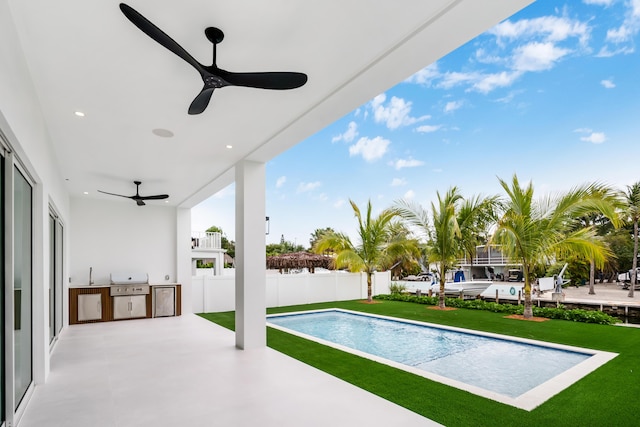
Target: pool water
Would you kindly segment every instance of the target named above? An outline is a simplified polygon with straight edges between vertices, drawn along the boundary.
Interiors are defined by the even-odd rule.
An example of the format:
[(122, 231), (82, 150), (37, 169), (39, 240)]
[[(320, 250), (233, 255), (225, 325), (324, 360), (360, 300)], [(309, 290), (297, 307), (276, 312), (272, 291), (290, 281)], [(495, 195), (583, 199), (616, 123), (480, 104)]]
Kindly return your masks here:
[(343, 311), (332, 310), (288, 315), (269, 316), (268, 322), (279, 327), (392, 361), (512, 398), (516, 398), (593, 356), (587, 352), (573, 351), (511, 340), (507, 337), (501, 338), (480, 335), (471, 331), (444, 328), (397, 319), (383, 318)]

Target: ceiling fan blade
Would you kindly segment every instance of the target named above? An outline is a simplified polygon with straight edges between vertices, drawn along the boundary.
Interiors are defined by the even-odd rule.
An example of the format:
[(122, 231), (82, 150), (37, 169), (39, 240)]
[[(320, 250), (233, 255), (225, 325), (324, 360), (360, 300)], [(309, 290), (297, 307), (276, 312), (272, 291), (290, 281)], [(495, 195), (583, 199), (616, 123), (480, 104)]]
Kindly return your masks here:
[(183, 48), (169, 36), (142, 15), (134, 9), (124, 3), (120, 3), (120, 8), (124, 15), (136, 26), (142, 31), (154, 40), (184, 60), (195, 68), (201, 74), (205, 73), (203, 66), (196, 60)]
[(257, 88), (281, 90), (298, 88), (304, 85), (308, 81), (307, 74), (295, 72), (266, 72), (244, 73), (235, 73), (219, 69), (219, 74), (224, 80), (233, 85), (238, 86), (253, 87)]
[(208, 105), (212, 95), (214, 91), (214, 88), (205, 86), (199, 94), (195, 98), (192, 102), (188, 110), (188, 114), (193, 115), (199, 114), (203, 112)]
[(169, 195), (165, 194), (161, 194), (163, 195), (142, 196), (138, 197), (137, 200), (161, 200), (169, 198)]
[(127, 196), (114, 193), (107, 192), (99, 190), (96, 190), (99, 192), (105, 194), (116, 196), (127, 198), (132, 198), (135, 196)]
[(139, 199), (137, 199), (136, 202), (137, 205), (140, 206), (145, 206), (145, 205), (144, 201), (143, 201)]

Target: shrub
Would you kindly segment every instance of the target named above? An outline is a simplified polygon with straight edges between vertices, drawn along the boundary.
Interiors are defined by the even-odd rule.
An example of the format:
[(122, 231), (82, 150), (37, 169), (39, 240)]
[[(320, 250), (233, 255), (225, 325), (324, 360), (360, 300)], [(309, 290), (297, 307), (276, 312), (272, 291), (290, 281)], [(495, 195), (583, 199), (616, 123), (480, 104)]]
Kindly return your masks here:
[[(562, 306), (557, 308), (553, 307), (533, 307), (533, 312), (534, 316), (554, 319), (558, 319), (585, 323), (606, 324), (614, 324), (620, 322), (620, 319), (599, 311), (578, 309), (567, 310)], [(505, 304), (485, 301), (480, 299), (470, 300), (463, 300), (455, 298), (447, 298), (445, 302), (447, 306), (451, 307), (490, 311), (492, 312), (508, 314), (522, 314), (524, 309), (523, 305)], [(422, 296), (418, 297), (410, 294), (393, 293), (389, 295), (378, 295), (373, 297), (374, 299), (383, 300), (408, 302), (429, 305), (438, 305), (438, 296)]]
[(397, 282), (392, 282), (389, 287), (390, 292), (392, 295), (395, 294), (401, 294), (405, 292), (406, 290), (406, 285), (402, 284), (398, 284)]

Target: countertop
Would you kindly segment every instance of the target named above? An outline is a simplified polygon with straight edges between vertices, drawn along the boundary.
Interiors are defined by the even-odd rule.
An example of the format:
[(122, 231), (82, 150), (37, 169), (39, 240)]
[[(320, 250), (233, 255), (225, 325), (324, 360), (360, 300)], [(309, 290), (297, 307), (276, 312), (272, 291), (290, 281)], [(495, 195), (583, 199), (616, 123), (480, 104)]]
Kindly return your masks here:
[[(70, 283), (69, 288), (108, 288), (112, 286), (113, 285), (107, 284), (95, 284), (91, 285), (83, 284), (71, 284)], [(152, 287), (169, 286), (176, 286), (181, 285), (178, 283), (151, 283), (148, 285)]]
[(91, 285), (83, 284), (71, 284), (70, 283), (69, 288), (103, 288), (110, 287), (110, 285), (108, 284), (95, 284)]

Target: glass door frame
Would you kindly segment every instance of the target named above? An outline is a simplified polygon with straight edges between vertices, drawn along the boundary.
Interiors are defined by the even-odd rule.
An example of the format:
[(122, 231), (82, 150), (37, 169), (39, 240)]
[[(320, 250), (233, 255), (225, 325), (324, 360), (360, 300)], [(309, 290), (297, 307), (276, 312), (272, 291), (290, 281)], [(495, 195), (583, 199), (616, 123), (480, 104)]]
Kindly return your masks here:
[[(34, 356), (34, 334), (35, 330), (34, 319), (34, 297), (33, 293), (37, 291), (33, 285), (35, 278), (35, 261), (34, 257), (35, 239), (35, 208), (36, 182), (26, 166), (22, 163), (12, 149), (4, 133), (0, 130), (0, 154), (4, 153), (3, 159), (4, 167), (2, 185), (3, 202), (2, 210), (3, 230), (4, 234), (2, 243), (4, 250), (4, 288), (2, 294), (3, 314), (3, 331), (0, 338), (4, 346), (2, 364), (0, 368), (2, 380), (0, 398), (2, 402), (3, 416), (0, 420), (0, 425), (15, 425), (20, 418), (34, 390)], [(16, 383), (14, 370), (16, 365), (15, 353), (14, 324), (15, 320), (14, 299), (15, 256), (14, 249), (15, 231), (14, 233), (15, 215), (14, 193), (15, 187), (15, 171), (19, 172), (27, 181), (31, 188), (31, 209), (30, 213), (31, 223), (31, 285), (32, 289), (31, 306), (31, 381), (18, 404), (15, 394)]]
[(51, 298), (49, 305), (50, 309), (49, 318), (50, 323), (49, 328), (49, 339), (50, 349), (53, 347), (64, 325), (64, 266), (64, 224), (58, 213), (54, 206), (49, 204), (49, 234), (50, 238), (49, 247), (49, 264), (50, 274), (49, 274)]

